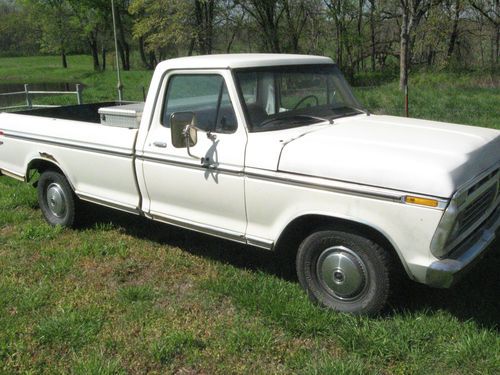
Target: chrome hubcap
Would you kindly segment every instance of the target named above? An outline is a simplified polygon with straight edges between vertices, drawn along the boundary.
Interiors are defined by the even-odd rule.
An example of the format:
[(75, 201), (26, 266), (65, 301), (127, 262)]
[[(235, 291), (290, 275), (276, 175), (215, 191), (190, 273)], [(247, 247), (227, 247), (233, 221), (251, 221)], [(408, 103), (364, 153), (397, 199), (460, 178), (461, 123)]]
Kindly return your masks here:
[(47, 194), (46, 198), (49, 209), (54, 216), (59, 217), (63, 217), (66, 212), (66, 197), (64, 192), (60, 185), (56, 183), (51, 183), (47, 189)]
[(321, 285), (337, 298), (345, 300), (354, 299), (365, 291), (367, 283), (367, 275), (364, 263), (359, 256), (349, 249), (343, 246), (335, 246), (326, 249), (320, 255), (317, 262), (317, 272)]

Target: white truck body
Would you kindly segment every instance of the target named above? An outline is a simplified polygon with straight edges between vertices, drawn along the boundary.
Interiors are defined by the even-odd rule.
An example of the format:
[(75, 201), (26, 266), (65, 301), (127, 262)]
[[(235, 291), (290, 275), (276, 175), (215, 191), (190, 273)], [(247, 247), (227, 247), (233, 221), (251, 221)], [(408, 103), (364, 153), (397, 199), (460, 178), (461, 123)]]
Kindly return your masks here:
[[(158, 65), (152, 80), (139, 129), (120, 128), (87, 122), (41, 117), (35, 114), (0, 113), (0, 173), (26, 181), (35, 165), (51, 163), (62, 172), (79, 198), (179, 226), (271, 250), (276, 247), (288, 227), (298, 220), (310, 217), (330, 218), (356, 224), (377, 233), (391, 245), (411, 279), (434, 286), (446, 287), (485, 250), (493, 240), (500, 223), (500, 131), (491, 129), (363, 113), (281, 130), (251, 132), (234, 73), (235, 69), (248, 68), (334, 64), (329, 58), (312, 56), (248, 54), (191, 57), (169, 60)], [(204, 164), (187, 153), (186, 149), (171, 146), (171, 128), (162, 125), (163, 105), (169, 79), (183, 75), (217, 75), (223, 78), (238, 126), (230, 133), (215, 133), (216, 139), (199, 135), (190, 152), (210, 160)], [(478, 204), (485, 191), (489, 192), (487, 203), (451, 244), (448, 240), (461, 211)], [(429, 200), (432, 204), (422, 204), (407, 197)]]

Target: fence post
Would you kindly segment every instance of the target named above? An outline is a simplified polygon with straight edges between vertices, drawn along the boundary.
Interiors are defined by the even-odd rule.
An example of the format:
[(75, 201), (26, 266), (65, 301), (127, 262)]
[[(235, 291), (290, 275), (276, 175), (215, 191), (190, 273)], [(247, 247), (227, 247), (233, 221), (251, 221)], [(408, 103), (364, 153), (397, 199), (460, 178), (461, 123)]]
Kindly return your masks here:
[(146, 101), (146, 93), (145, 86), (142, 86), (143, 101)]
[(29, 93), (29, 85), (27, 84), (25, 84), (24, 87), (25, 88), (26, 102), (27, 107), (30, 109), (32, 108), (32, 101), (31, 97)]
[(82, 95), (83, 87), (82, 89), (81, 84), (76, 84), (76, 92), (78, 105), (79, 105), (83, 104)]

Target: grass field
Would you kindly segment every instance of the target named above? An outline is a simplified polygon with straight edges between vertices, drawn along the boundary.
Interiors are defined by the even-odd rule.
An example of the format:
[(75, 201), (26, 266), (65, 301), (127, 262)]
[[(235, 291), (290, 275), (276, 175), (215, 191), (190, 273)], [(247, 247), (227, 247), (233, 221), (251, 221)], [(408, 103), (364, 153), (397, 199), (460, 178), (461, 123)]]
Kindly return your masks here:
[[(499, 284), (500, 252), (493, 251), (457, 286), (449, 290), (438, 290), (410, 283), (391, 299), (389, 308), (378, 318), (354, 317), (323, 310), (310, 304), (295, 280), (281, 271), (280, 260), (273, 254), (98, 207), (91, 209), (80, 229), (72, 230), (49, 227), (42, 219), (33, 188), (7, 178), (0, 178), (0, 373), (92, 374), (159, 373), (195, 374), (496, 374), (500, 366), (500, 288)], [(416, 74), (412, 91), (413, 115), (420, 117), (500, 128), (500, 96), (498, 83), (484, 75), (451, 75), (443, 74)], [(91, 65), (88, 57), (69, 58), (70, 70), (59, 69), (57, 57), (0, 59), (0, 82), (32, 83), (54, 81), (81, 82), (87, 85), (84, 94), (87, 101), (113, 99), (115, 82), (113, 72), (95, 73), (88, 70)], [(380, 86), (356, 90), (361, 99), (373, 111), (394, 114), (402, 113), (396, 82), (389, 82)], [(133, 71), (124, 74), (127, 99), (139, 99), (142, 95), (140, 86), (148, 83), (151, 72)], [(492, 246), (498, 251), (500, 247), (498, 242)]]

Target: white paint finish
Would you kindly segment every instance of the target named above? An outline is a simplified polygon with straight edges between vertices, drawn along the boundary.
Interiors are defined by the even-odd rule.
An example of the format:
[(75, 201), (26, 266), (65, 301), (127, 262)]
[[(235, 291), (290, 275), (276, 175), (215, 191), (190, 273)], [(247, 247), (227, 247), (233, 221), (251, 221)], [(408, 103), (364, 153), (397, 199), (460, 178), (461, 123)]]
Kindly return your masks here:
[(441, 197), (448, 198), (462, 185), (499, 161), (500, 149), (500, 132), (496, 130), (467, 126), (385, 116), (371, 116), (359, 115), (354, 117), (336, 120), (334, 125), (324, 129), (304, 136), (287, 144), (282, 152), (279, 167), (280, 171), (296, 173), (364, 184)]
[[(410, 274), (418, 281), (425, 282), (425, 270), (435, 259), (429, 251), (429, 246), (447, 201), (443, 198), (438, 209), (402, 204), (402, 197), (409, 192), (447, 198), (460, 186), (500, 160), (500, 132), (496, 130), (385, 116), (361, 115), (336, 120), (333, 125), (323, 123), (287, 130), (247, 134), (244, 116), (229, 68), (260, 67), (299, 64), (332, 64), (331, 58), (312, 56), (260, 54), (201, 56), (168, 60), (158, 65), (152, 80), (139, 131), (80, 122), (12, 114), (0, 114), (0, 130), (19, 137), (31, 137), (42, 140), (33, 142), (5, 137), (0, 148), (0, 169), (24, 176), (27, 164), (42, 152), (54, 157), (78, 193), (107, 205), (133, 209), (138, 206), (142, 196), (142, 214), (181, 226), (265, 247), (276, 241), (283, 230), (292, 220), (302, 215), (315, 214), (343, 218), (368, 225), (384, 234), (396, 249)], [(216, 144), (200, 132), (191, 153), (201, 156), (216, 150), (217, 162), (214, 169), (201, 169), (198, 161), (188, 156), (185, 149), (176, 149), (171, 145), (170, 130), (158, 124), (167, 75), (181, 71), (192, 73), (214, 73), (224, 76), (239, 125), (235, 134), (217, 134)], [(136, 187), (132, 154), (139, 156), (135, 162), (139, 192)], [(153, 147), (155, 140), (167, 143), (167, 149)]]
[(106, 151), (125, 154), (131, 154), (137, 132), (137, 130), (111, 127), (104, 126), (100, 124), (26, 115), (20, 115), (9, 113), (0, 113), (0, 128), (9, 134), (20, 136), (36, 137), (38, 139), (45, 141), (62, 143), (75, 146), (93, 148)]
[[(6, 134), (21, 138), (5, 137), (4, 144), (0, 149), (1, 167), (7, 169), (24, 176), (28, 165), (33, 159), (45, 159), (40, 154), (48, 154), (64, 172), (77, 194), (83, 194), (128, 207), (138, 207), (139, 195), (136, 188), (134, 172), (132, 166), (132, 156), (126, 156), (131, 154), (137, 131), (112, 127), (106, 127), (98, 124), (21, 115), (1, 114), (0, 119), (2, 129)], [(26, 138), (38, 139), (42, 141), (24, 139)]]
[[(246, 189), (248, 224), (247, 236), (277, 240), (279, 236), (287, 225), (296, 218), (305, 215), (314, 214), (347, 219), (367, 225), (383, 233), (397, 250), (401, 259), (407, 263), (409, 272), (417, 271), (421, 268), (413, 266), (429, 265), (434, 260), (430, 255), (429, 248), (432, 237), (442, 215), (442, 211), (371, 198), (356, 196), (300, 186), (295, 186), (288, 184), (248, 177), (246, 181)], [(418, 280), (424, 282), (423, 277)]]
[(248, 133), (248, 142), (246, 156), (246, 167), (273, 171), (277, 171), (278, 164), (282, 149), (285, 145), (293, 140), (298, 138), (309, 132), (313, 132), (323, 128), (326, 124), (322, 123), (309, 126), (282, 130), (281, 131), (261, 132)]
[(330, 58), (322, 56), (290, 54), (266, 54), (250, 53), (246, 54), (219, 54), (200, 56), (194, 56), (177, 58), (164, 61), (159, 64), (156, 69), (160, 71), (171, 69), (215, 69), (260, 67), (286, 65), (328, 64), (334, 64)]
[[(235, 108), (238, 125), (236, 132), (231, 134), (214, 133), (216, 140), (210, 140), (204, 132), (198, 132), (198, 143), (190, 149), (192, 154), (201, 157), (209, 157), (213, 164), (212, 168), (201, 168), (201, 161), (189, 156), (186, 148), (175, 148), (171, 143), (171, 130), (160, 123), (165, 92), (169, 78), (174, 75), (187, 74), (217, 74), (224, 77), (232, 103), (238, 102), (235, 88), (229, 70), (208, 70), (198, 71), (172, 70), (163, 78), (157, 106), (153, 116), (151, 128), (146, 138), (142, 155), (145, 159), (142, 163), (142, 167), (147, 194), (143, 201), (143, 210), (147, 205), (149, 214), (194, 223), (202, 224), (244, 235), (246, 227), (243, 169), (247, 137), (241, 109)], [(168, 143), (166, 148), (159, 148), (154, 145), (155, 141)], [(220, 173), (219, 169), (231, 171), (233, 173)], [(147, 158), (159, 159), (154, 161)]]

